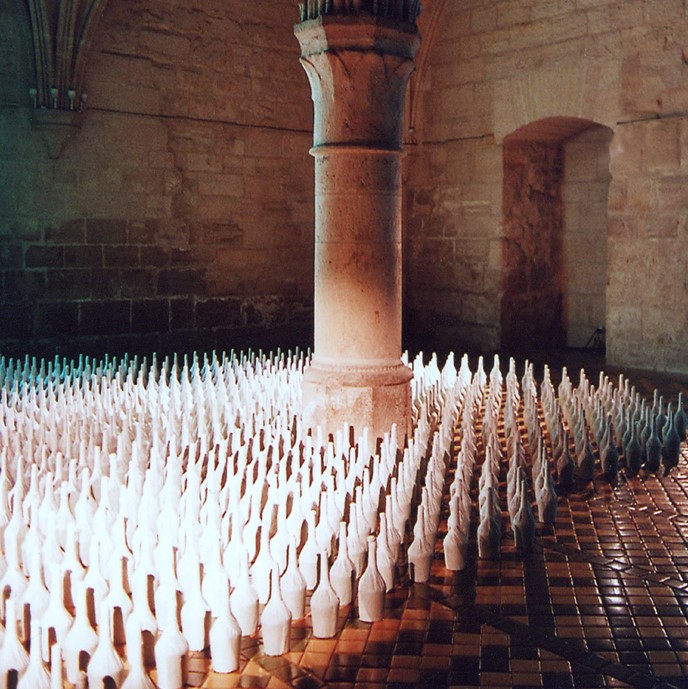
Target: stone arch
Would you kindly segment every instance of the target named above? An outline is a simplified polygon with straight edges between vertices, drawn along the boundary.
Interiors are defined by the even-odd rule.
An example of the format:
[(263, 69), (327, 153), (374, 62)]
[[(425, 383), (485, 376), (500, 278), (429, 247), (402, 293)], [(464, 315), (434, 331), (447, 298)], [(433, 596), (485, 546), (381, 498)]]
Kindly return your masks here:
[(417, 143), (419, 121), (421, 117), (420, 110), (421, 95), (424, 85), (424, 79), (427, 72), (429, 58), (448, 0), (424, 0), (422, 12), (417, 22), (422, 38), (415, 62), (415, 69), (409, 82), (405, 118), (405, 143)]
[(589, 344), (596, 329), (605, 327), (607, 266), (606, 236), (611, 130), (590, 120), (573, 117), (548, 117), (528, 124), (510, 133), (503, 141), (503, 184), (502, 207), (504, 246), (502, 260), (501, 345), (517, 349), (583, 347)]
[(567, 126), (576, 131), (576, 121), (582, 127), (584, 122), (611, 125), (619, 120), (621, 114), (618, 109), (620, 82), (617, 65), (613, 61), (603, 62), (579, 60), (567, 64), (545, 65), (494, 82), (494, 105), (493, 122), (495, 139), (500, 142), (514, 135), (534, 134), (551, 124), (559, 128), (564, 136), (573, 136), (567, 133)]

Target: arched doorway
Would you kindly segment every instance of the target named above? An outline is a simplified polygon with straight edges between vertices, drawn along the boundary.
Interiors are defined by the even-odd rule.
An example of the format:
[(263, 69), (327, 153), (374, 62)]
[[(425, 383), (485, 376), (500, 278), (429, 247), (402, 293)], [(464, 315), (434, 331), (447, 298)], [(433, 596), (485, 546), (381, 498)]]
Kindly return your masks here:
[(503, 145), (503, 192), (502, 201), (504, 244), (502, 263), (501, 342), (503, 347), (522, 351), (586, 346), (595, 330), (604, 327), (605, 314), (607, 193), (609, 182), (608, 154), (611, 131), (590, 121), (576, 118), (556, 117), (532, 123), (517, 130), (505, 138)]

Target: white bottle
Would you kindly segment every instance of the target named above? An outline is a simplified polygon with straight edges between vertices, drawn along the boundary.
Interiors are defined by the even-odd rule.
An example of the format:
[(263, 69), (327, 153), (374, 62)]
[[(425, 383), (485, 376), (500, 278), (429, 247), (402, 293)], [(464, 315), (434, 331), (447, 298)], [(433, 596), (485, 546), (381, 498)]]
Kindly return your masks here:
[(327, 555), (323, 551), (320, 555), (320, 580), (311, 598), (310, 604), (313, 630), (313, 636), (317, 638), (332, 638), (337, 632), (337, 620), (339, 608), (339, 599), (330, 582)]
[(89, 565), (83, 580), (87, 588), (93, 592), (89, 595), (93, 599), (95, 612), (100, 611), (100, 604), (105, 598), (109, 590), (108, 584), (101, 572), (100, 561), (100, 543), (95, 536), (90, 539), (89, 546)]
[(238, 622), (244, 636), (250, 636), (256, 631), (258, 624), (258, 611), (259, 607), (257, 594), (249, 578), (247, 558), (244, 551), (236, 558), (242, 562), (241, 572), (237, 583), (231, 594), (230, 601), (234, 615)]
[(146, 672), (143, 659), (141, 630), (138, 619), (135, 615), (130, 615), (126, 623), (126, 639), (127, 661), (129, 668), (128, 674), (120, 689), (155, 689), (155, 685)]
[(62, 662), (61, 648), (59, 644), (55, 644), (51, 647), (50, 668), (50, 689), (64, 689), (63, 667)]
[(271, 573), (271, 591), (270, 598), (261, 615), (261, 622), (264, 652), (267, 656), (278, 656), (286, 653), (289, 649), (291, 615), (281, 596), (278, 570), (274, 567)]
[[(5, 591), (8, 587), (16, 601), (20, 601), (23, 593), (29, 583), (22, 570), (19, 543), (18, 538), (23, 538), (26, 531), (23, 520), (20, 516), (22, 510), (17, 510), (12, 516), (10, 523), (4, 533), (5, 549), (4, 553), (6, 568), (0, 580), (0, 591)], [(16, 522), (21, 524), (22, 529), (16, 528), (12, 525)], [(17, 537), (17, 532), (21, 531), (21, 535)]]
[(393, 559), (395, 563), (398, 562), (398, 554), (402, 538), (401, 534), (397, 531), (392, 513), (393, 509), (392, 496), (388, 493), (385, 497), (385, 506), (386, 524), (387, 542)]
[(317, 560), (318, 546), (316, 540), (315, 511), (312, 509), (306, 512), (307, 534), (298, 556), (298, 563), (299, 569), (305, 581), (308, 590), (314, 590), (317, 580)]
[(81, 653), (86, 653), (90, 658), (98, 645), (98, 637), (88, 618), (87, 591), (83, 582), (74, 582), (73, 591), (75, 606), (75, 617), (72, 625), (61, 644), (61, 653), (64, 659), (67, 678), (70, 683), (75, 684), (78, 680), (80, 669), (80, 659)]
[(468, 536), (468, 530), (467, 526), (469, 519), (462, 514), (460, 493), (458, 493), (451, 499), (451, 515), (448, 521), (449, 529), (443, 541), (443, 547), (445, 563), (446, 568), (451, 571), (461, 571), (465, 569), (466, 563)]
[(22, 595), (20, 612), (22, 619), (22, 634), (25, 639), (28, 637), (30, 630), (30, 619), (40, 620), (43, 614), (49, 605), (50, 595), (44, 583), (40, 553), (37, 551), (32, 551), (29, 556), (30, 558), (30, 569), (29, 584)]
[(289, 545), (287, 567), (281, 578), (280, 586), (283, 600), (290, 612), (293, 620), (301, 619), (305, 616), (306, 594), (306, 583), (297, 563), (297, 553), (295, 540), (293, 538)]
[(17, 623), (15, 607), (15, 601), (10, 597), (5, 604), (5, 632), (0, 651), (0, 687), (4, 689), (7, 685), (8, 672), (16, 671), (18, 675), (22, 674), (29, 664), (29, 656), (20, 641), (18, 635)]
[(365, 622), (373, 622), (381, 620), (383, 616), (386, 585), (377, 568), (376, 555), (376, 539), (371, 534), (368, 538), (368, 559), (367, 566), (359, 581), (357, 598), (359, 611), (359, 618)]
[(236, 671), (239, 667), (240, 661), (241, 629), (230, 608), (229, 596), (227, 594), (225, 605), (221, 608), (219, 616), (214, 620), (209, 633), (211, 665), (213, 671), (219, 673), (228, 673)]
[(251, 579), (257, 593), (259, 602), (262, 605), (266, 604), (269, 596), (270, 588), (270, 573), (273, 566), (273, 561), (270, 553), (268, 536), (269, 534), (270, 522), (263, 520), (260, 526), (259, 550), (255, 560), (250, 568)]
[(141, 630), (156, 634), (158, 629), (158, 623), (151, 609), (150, 604), (151, 595), (149, 591), (150, 575), (144, 570), (140, 569), (136, 569), (131, 579), (132, 599), (133, 605), (131, 614), (136, 617)]
[(414, 582), (419, 583), (427, 582), (429, 578), (434, 554), (434, 537), (430, 536), (428, 532), (426, 513), (423, 502), (421, 504), (418, 511), (418, 518), (414, 528), (414, 538), (408, 549), (408, 560)]
[(109, 580), (109, 591), (104, 601), (111, 612), (112, 617), (111, 630), (113, 641), (117, 646), (125, 643), (125, 633), (124, 629), (127, 619), (131, 613), (133, 606), (131, 599), (124, 586), (124, 573), (126, 565), (126, 560), (122, 557), (115, 557), (111, 558), (112, 565)]
[(50, 593), (50, 603), (40, 619), (40, 628), (42, 636), (42, 647), (44, 655), (44, 661), (48, 661), (48, 656), (50, 645), (50, 629), (54, 630), (55, 640), (62, 645), (66, 635), (72, 625), (73, 619), (64, 606), (63, 599), (63, 577), (58, 565), (52, 565)]
[(182, 632), (189, 646), (190, 650), (195, 652), (202, 651), (206, 645), (206, 640), (209, 624), (209, 608), (201, 593), (200, 574), (200, 562), (194, 557), (188, 571), (186, 588), (184, 592), (184, 600), (180, 614)]
[(350, 604), (352, 600), (352, 580), (354, 573), (354, 565), (348, 555), (347, 528), (346, 522), (342, 521), (340, 524), (340, 533), (338, 543), (338, 553), (336, 558), (330, 571), (330, 581), (334, 591), (338, 597), (340, 605), (345, 606)]
[(154, 651), (157, 674), (157, 684), (160, 689), (183, 689), (186, 679), (186, 665), (188, 645), (178, 626), (176, 592), (169, 590), (166, 603), (169, 608), (165, 616), (165, 623), (162, 628), (162, 633), (156, 642)]
[(201, 586), (201, 592), (210, 609), (212, 617), (219, 617), (223, 605), (225, 600), (229, 594), (229, 580), (226, 572), (223, 567), (220, 555), (219, 536), (206, 546), (206, 558), (204, 562), (203, 574)]
[(116, 686), (120, 686), (124, 672), (124, 665), (112, 643), (111, 620), (111, 613), (106, 603), (102, 603), (99, 616), (98, 631), (98, 644), (87, 666), (88, 687), (100, 689), (108, 676), (113, 679)]
[(31, 624), (31, 642), (29, 662), (26, 670), (17, 683), (17, 689), (50, 689), (50, 675), (44, 666), (41, 654), (41, 647), (38, 621), (34, 620)]
[(386, 513), (383, 512), (379, 515), (380, 523), (379, 535), (377, 541), (377, 562), (379, 571), (385, 581), (387, 593), (393, 590), (394, 583), (394, 579), (396, 567), (396, 562), (394, 558), (388, 542), (388, 534)]

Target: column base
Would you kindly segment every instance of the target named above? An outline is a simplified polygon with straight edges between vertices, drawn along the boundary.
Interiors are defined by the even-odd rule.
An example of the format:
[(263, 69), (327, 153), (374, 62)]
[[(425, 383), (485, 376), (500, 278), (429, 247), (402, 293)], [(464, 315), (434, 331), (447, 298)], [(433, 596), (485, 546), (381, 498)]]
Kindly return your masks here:
[(324, 365), (315, 362), (304, 372), (303, 387), (303, 422), (306, 427), (315, 430), (319, 425), (325, 435), (334, 434), (344, 427), (353, 426), (355, 439), (361, 435), (366, 426), (372, 439), (383, 437), (396, 424), (399, 444), (403, 443), (404, 435), (411, 433), (412, 411), (411, 386), (412, 371), (400, 362), (389, 366), (371, 367), (344, 367)]

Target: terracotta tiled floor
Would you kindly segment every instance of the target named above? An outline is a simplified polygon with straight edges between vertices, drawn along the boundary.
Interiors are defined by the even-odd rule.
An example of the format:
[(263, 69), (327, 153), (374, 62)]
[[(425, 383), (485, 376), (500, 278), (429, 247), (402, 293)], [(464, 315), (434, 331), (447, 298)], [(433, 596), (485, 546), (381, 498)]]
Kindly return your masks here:
[[(241, 671), (228, 675), (206, 675), (207, 661), (201, 657), (191, 659), (192, 681), (207, 688), (254, 687), (312, 689), (443, 687), (537, 687), (552, 688), (634, 687), (638, 689), (688, 687), (688, 451), (684, 445), (680, 465), (666, 478), (653, 475), (626, 480), (622, 475), (614, 487), (599, 479), (591, 486), (560, 496), (556, 526), (538, 526), (538, 546), (527, 556), (517, 552), (505, 523), (500, 561), (478, 561), (473, 533), (467, 570), (454, 574), (445, 570), (439, 535), (432, 577), (426, 586), (405, 582), (401, 565), (402, 585), (387, 598), (386, 619), (370, 625), (343, 614), (337, 639), (318, 640), (311, 637), (309, 620), (294, 624), (289, 655), (272, 659), (262, 654), (259, 639), (244, 639)], [(656, 380), (671, 397), (683, 383), (648, 375), (635, 381), (648, 397)]]

